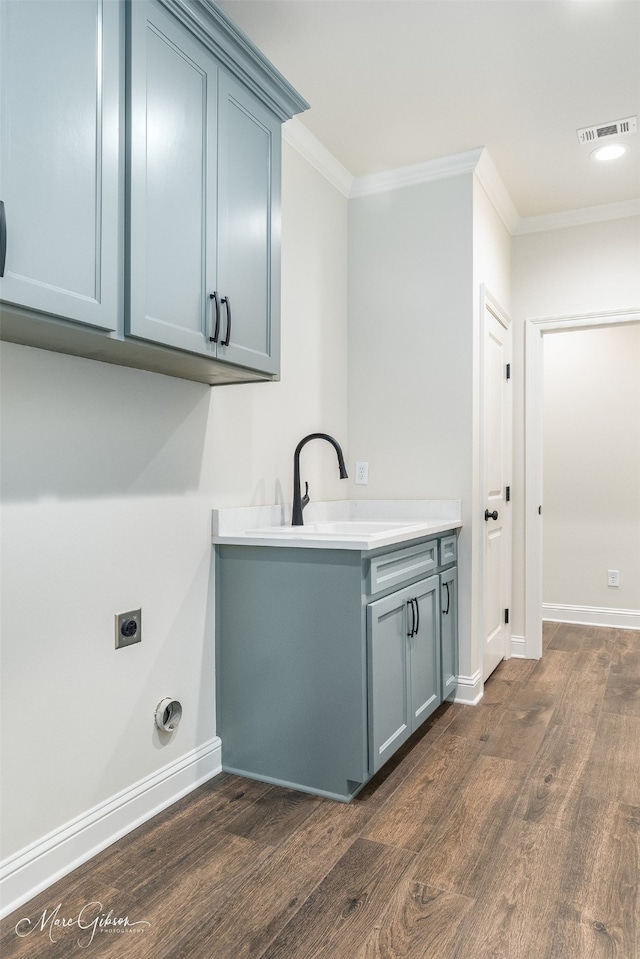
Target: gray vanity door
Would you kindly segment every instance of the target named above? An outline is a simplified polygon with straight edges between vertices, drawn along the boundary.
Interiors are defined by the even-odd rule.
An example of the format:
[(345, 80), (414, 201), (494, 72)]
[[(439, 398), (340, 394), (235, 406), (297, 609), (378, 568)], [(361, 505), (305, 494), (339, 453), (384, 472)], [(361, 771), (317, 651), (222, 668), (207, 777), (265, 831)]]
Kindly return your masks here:
[(30, 2), (0, 2), (1, 175), (0, 198), (5, 204), (7, 245), (4, 276), (0, 281), (0, 297), (7, 302), (110, 331), (117, 329), (121, 246), (119, 232), (120, 88), (123, 65), (120, 44), (122, 5), (118, 2), (29, 0)]
[(243, 86), (222, 69), (219, 77), (218, 212), (218, 292), (223, 299), (217, 354), (221, 359), (268, 373), (279, 373), (280, 234), (281, 122)]
[(457, 688), (458, 664), (457, 577), (457, 570), (455, 567), (440, 574), (442, 611), (441, 616), (441, 645), (442, 667), (442, 700), (452, 699), (455, 695)]
[(416, 587), (412, 586), (399, 590), (384, 598), (370, 603), (367, 609), (370, 772), (375, 773), (407, 738), (411, 732), (411, 714), (409, 680), (409, 667), (408, 622), (411, 614), (407, 602), (415, 593)]
[(410, 588), (415, 604), (415, 635), (409, 638), (410, 656), (411, 733), (436, 709), (440, 701), (439, 679), (440, 675), (440, 634), (439, 577), (435, 575)]
[(215, 349), (210, 342), (211, 302), (208, 295), (215, 290), (215, 275), (217, 62), (197, 43), (175, 19), (156, 4), (139, 0), (131, 4), (130, 142), (131, 158), (131, 180), (129, 217), (131, 265), (128, 334), (195, 353), (210, 354)]

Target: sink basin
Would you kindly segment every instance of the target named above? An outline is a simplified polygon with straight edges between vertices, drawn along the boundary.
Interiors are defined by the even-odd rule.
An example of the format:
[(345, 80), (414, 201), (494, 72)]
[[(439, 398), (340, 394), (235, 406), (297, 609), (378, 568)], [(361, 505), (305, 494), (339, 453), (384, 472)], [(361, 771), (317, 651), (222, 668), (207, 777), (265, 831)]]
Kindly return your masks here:
[(265, 527), (245, 531), (250, 535), (265, 535), (300, 538), (306, 536), (355, 537), (359, 538), (385, 534), (395, 530), (406, 529), (419, 524), (400, 521), (348, 521), (341, 521), (310, 523), (300, 526), (287, 526)]

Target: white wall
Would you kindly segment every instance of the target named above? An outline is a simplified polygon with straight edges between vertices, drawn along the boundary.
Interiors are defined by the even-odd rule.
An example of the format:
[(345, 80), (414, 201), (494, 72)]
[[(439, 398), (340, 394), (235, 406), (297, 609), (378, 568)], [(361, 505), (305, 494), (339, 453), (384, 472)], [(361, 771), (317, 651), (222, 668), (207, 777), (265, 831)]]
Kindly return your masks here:
[(478, 511), (479, 370), (480, 287), (483, 283), (506, 310), (510, 303), (510, 236), (481, 184), (472, 173), (351, 200), (349, 209), (349, 436), (354, 458), (369, 462), (369, 486), (356, 488), (359, 496), (375, 498), (461, 498), (464, 524), (459, 539), (459, 587), (460, 671), (465, 680), (481, 684), (482, 646), (478, 552), (483, 531), (473, 520)]
[[(403, 499), (462, 499), (464, 524), (469, 519), (472, 490), (472, 453), (471, 442), (473, 407), (472, 206), (473, 175), (467, 174), (349, 201), (349, 434), (352, 457), (369, 463), (369, 486), (356, 488), (360, 497)], [(471, 535), (465, 524), (459, 538), (461, 670), (466, 676), (471, 668)]]
[[(503, 221), (498, 214), (482, 183), (475, 176), (473, 190), (473, 245), (474, 289), (478, 291), (480, 284), (483, 284), (506, 313), (510, 314), (511, 302), (511, 236)], [(476, 295), (476, 310), (480, 298)]]
[[(580, 330), (544, 336), (544, 502), (543, 603), (640, 612), (640, 324), (612, 328)], [(620, 573), (620, 588), (607, 587), (606, 570), (617, 569)]]
[[(289, 147), (284, 147), (282, 239), (282, 380), (278, 383), (211, 388), (185, 381), (8, 344), (2, 345), (2, 700), (3, 704), (2, 855), (3, 859), (215, 736), (213, 615), (211, 583), (210, 510), (215, 506), (291, 501), (292, 453), (300, 436), (315, 429), (330, 432), (346, 444), (347, 418), (346, 245), (347, 201)], [(314, 499), (343, 499), (348, 493), (322, 443), (305, 448), (305, 466)], [(143, 643), (115, 651), (113, 614), (140, 606), (143, 612)], [(152, 725), (155, 706), (167, 694), (182, 700), (183, 723), (170, 739), (161, 739)]]
[[(512, 255), (512, 313), (514, 324), (514, 365), (524, 370), (524, 324), (527, 318), (539, 318), (640, 309), (640, 217), (635, 216), (574, 227), (520, 235), (513, 238)], [(514, 560), (514, 634), (524, 635), (524, 565), (525, 548), (524, 525), (524, 497), (517, 495), (518, 490), (524, 490), (524, 383), (522, 378), (514, 382)]]

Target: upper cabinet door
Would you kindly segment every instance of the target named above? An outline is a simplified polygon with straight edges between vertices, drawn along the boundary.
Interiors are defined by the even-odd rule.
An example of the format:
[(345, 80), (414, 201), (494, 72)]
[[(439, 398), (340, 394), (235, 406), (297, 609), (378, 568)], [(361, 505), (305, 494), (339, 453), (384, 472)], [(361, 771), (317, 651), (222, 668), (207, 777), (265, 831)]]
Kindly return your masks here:
[(138, 0), (131, 4), (129, 104), (130, 180), (129, 228), (130, 232), (130, 276), (128, 334), (194, 353), (215, 355), (215, 346), (210, 342), (212, 311), (210, 296), (215, 289), (216, 158), (217, 62), (184, 28), (157, 4)]
[(219, 80), (218, 155), (218, 290), (222, 298), (220, 334), (217, 346), (218, 358), (267, 373), (279, 372), (280, 235), (281, 124), (247, 88), (221, 69)]
[(120, 296), (119, 174), (120, 150), (121, 3), (98, 0), (74, 0), (15, 2), (0, 2), (0, 81), (1, 97), (0, 198), (4, 203), (6, 218), (6, 260), (0, 291), (2, 301), (112, 331), (117, 327)]

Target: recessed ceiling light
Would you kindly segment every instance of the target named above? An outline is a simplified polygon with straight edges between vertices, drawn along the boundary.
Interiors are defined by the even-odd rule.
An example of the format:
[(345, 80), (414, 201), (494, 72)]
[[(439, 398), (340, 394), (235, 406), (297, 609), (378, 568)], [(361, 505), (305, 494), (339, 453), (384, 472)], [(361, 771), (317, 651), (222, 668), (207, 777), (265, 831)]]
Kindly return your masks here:
[(593, 159), (601, 161), (604, 161), (616, 159), (622, 156), (627, 151), (627, 146), (619, 143), (611, 144), (601, 147), (590, 154)]

